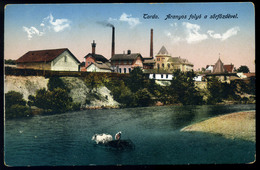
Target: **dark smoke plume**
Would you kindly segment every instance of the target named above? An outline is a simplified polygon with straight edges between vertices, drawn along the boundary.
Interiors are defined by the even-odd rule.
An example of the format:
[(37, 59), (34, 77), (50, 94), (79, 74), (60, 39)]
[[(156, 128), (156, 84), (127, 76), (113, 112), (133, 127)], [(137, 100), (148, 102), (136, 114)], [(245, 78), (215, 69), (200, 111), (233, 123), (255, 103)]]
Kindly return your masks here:
[(103, 26), (108, 27), (114, 27), (114, 25), (108, 22), (104, 21), (103, 22), (99, 21), (97, 23)]

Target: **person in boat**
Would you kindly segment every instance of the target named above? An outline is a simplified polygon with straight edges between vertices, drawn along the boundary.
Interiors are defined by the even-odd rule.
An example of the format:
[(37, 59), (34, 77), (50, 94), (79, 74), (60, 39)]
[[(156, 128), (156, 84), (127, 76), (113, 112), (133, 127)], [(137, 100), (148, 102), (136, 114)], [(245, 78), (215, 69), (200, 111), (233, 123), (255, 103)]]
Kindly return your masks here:
[(118, 140), (118, 142), (121, 138), (121, 132), (120, 130), (117, 134), (116, 132), (115, 139), (116, 140)]

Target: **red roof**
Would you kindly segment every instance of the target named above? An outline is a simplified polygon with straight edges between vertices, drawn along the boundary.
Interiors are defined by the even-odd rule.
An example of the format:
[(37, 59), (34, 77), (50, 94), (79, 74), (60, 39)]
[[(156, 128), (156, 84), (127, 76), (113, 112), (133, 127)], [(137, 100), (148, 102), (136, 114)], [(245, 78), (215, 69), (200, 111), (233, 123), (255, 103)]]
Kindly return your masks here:
[(76, 57), (66, 48), (61, 48), (63, 49), (52, 49), (46, 50), (30, 51), (28, 52), (18, 59), (17, 58), (17, 63), (23, 63), (40, 62), (49, 62), (53, 60), (60, 55), (65, 51), (67, 51), (80, 63)]
[(242, 73), (248, 77), (255, 77), (255, 73)]
[(227, 72), (232, 73), (233, 71), (234, 65), (230, 64), (231, 65), (224, 65), (224, 68)]

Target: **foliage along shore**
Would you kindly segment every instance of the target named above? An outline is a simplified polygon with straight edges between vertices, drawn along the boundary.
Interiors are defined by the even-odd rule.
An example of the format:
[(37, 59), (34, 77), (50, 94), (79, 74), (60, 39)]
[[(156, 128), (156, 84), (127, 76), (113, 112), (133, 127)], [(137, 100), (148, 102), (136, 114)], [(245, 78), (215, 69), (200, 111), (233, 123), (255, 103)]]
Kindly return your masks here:
[(12, 118), (42, 113), (46, 113), (50, 114), (55, 113), (61, 113), (78, 110), (89, 109), (100, 109), (132, 107), (141, 107), (167, 105), (192, 105), (215, 104), (255, 103), (255, 84), (254, 79), (248, 83), (240, 82), (223, 83), (214, 77), (207, 80), (207, 88), (203, 89), (197, 88), (194, 81), (195, 73), (193, 72), (182, 72), (178, 70), (173, 73), (173, 78), (169, 86), (160, 86), (152, 79), (147, 79), (140, 68), (135, 68), (126, 79), (112, 79), (108, 77), (95, 74), (80, 78), (66, 79), (59, 77), (50, 77), (46, 88), (42, 88), (37, 90), (35, 95), (28, 95), (28, 101), (23, 99), (23, 94), (18, 93), (10, 90), (5, 96), (6, 105), (6, 118)]

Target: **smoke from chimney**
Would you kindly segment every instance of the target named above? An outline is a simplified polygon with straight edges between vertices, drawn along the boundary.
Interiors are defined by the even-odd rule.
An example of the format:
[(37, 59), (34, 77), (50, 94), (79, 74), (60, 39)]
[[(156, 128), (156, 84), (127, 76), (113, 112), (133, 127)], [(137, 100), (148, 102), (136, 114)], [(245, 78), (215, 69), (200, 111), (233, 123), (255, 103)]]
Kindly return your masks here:
[(106, 27), (111, 27), (112, 29), (112, 47), (111, 52), (111, 56), (112, 58), (115, 53), (115, 29), (114, 25), (108, 22), (104, 21), (103, 22), (100, 21), (96, 22), (96, 23)]
[(103, 22), (99, 21), (97, 23), (103, 26), (108, 27), (114, 27), (114, 25), (108, 22), (104, 21)]
[(113, 25), (112, 30), (112, 47), (111, 52), (111, 56), (112, 58), (115, 53), (115, 28)]
[(151, 29), (151, 33), (150, 37), (151, 35), (150, 40), (150, 57), (153, 58), (153, 29)]

